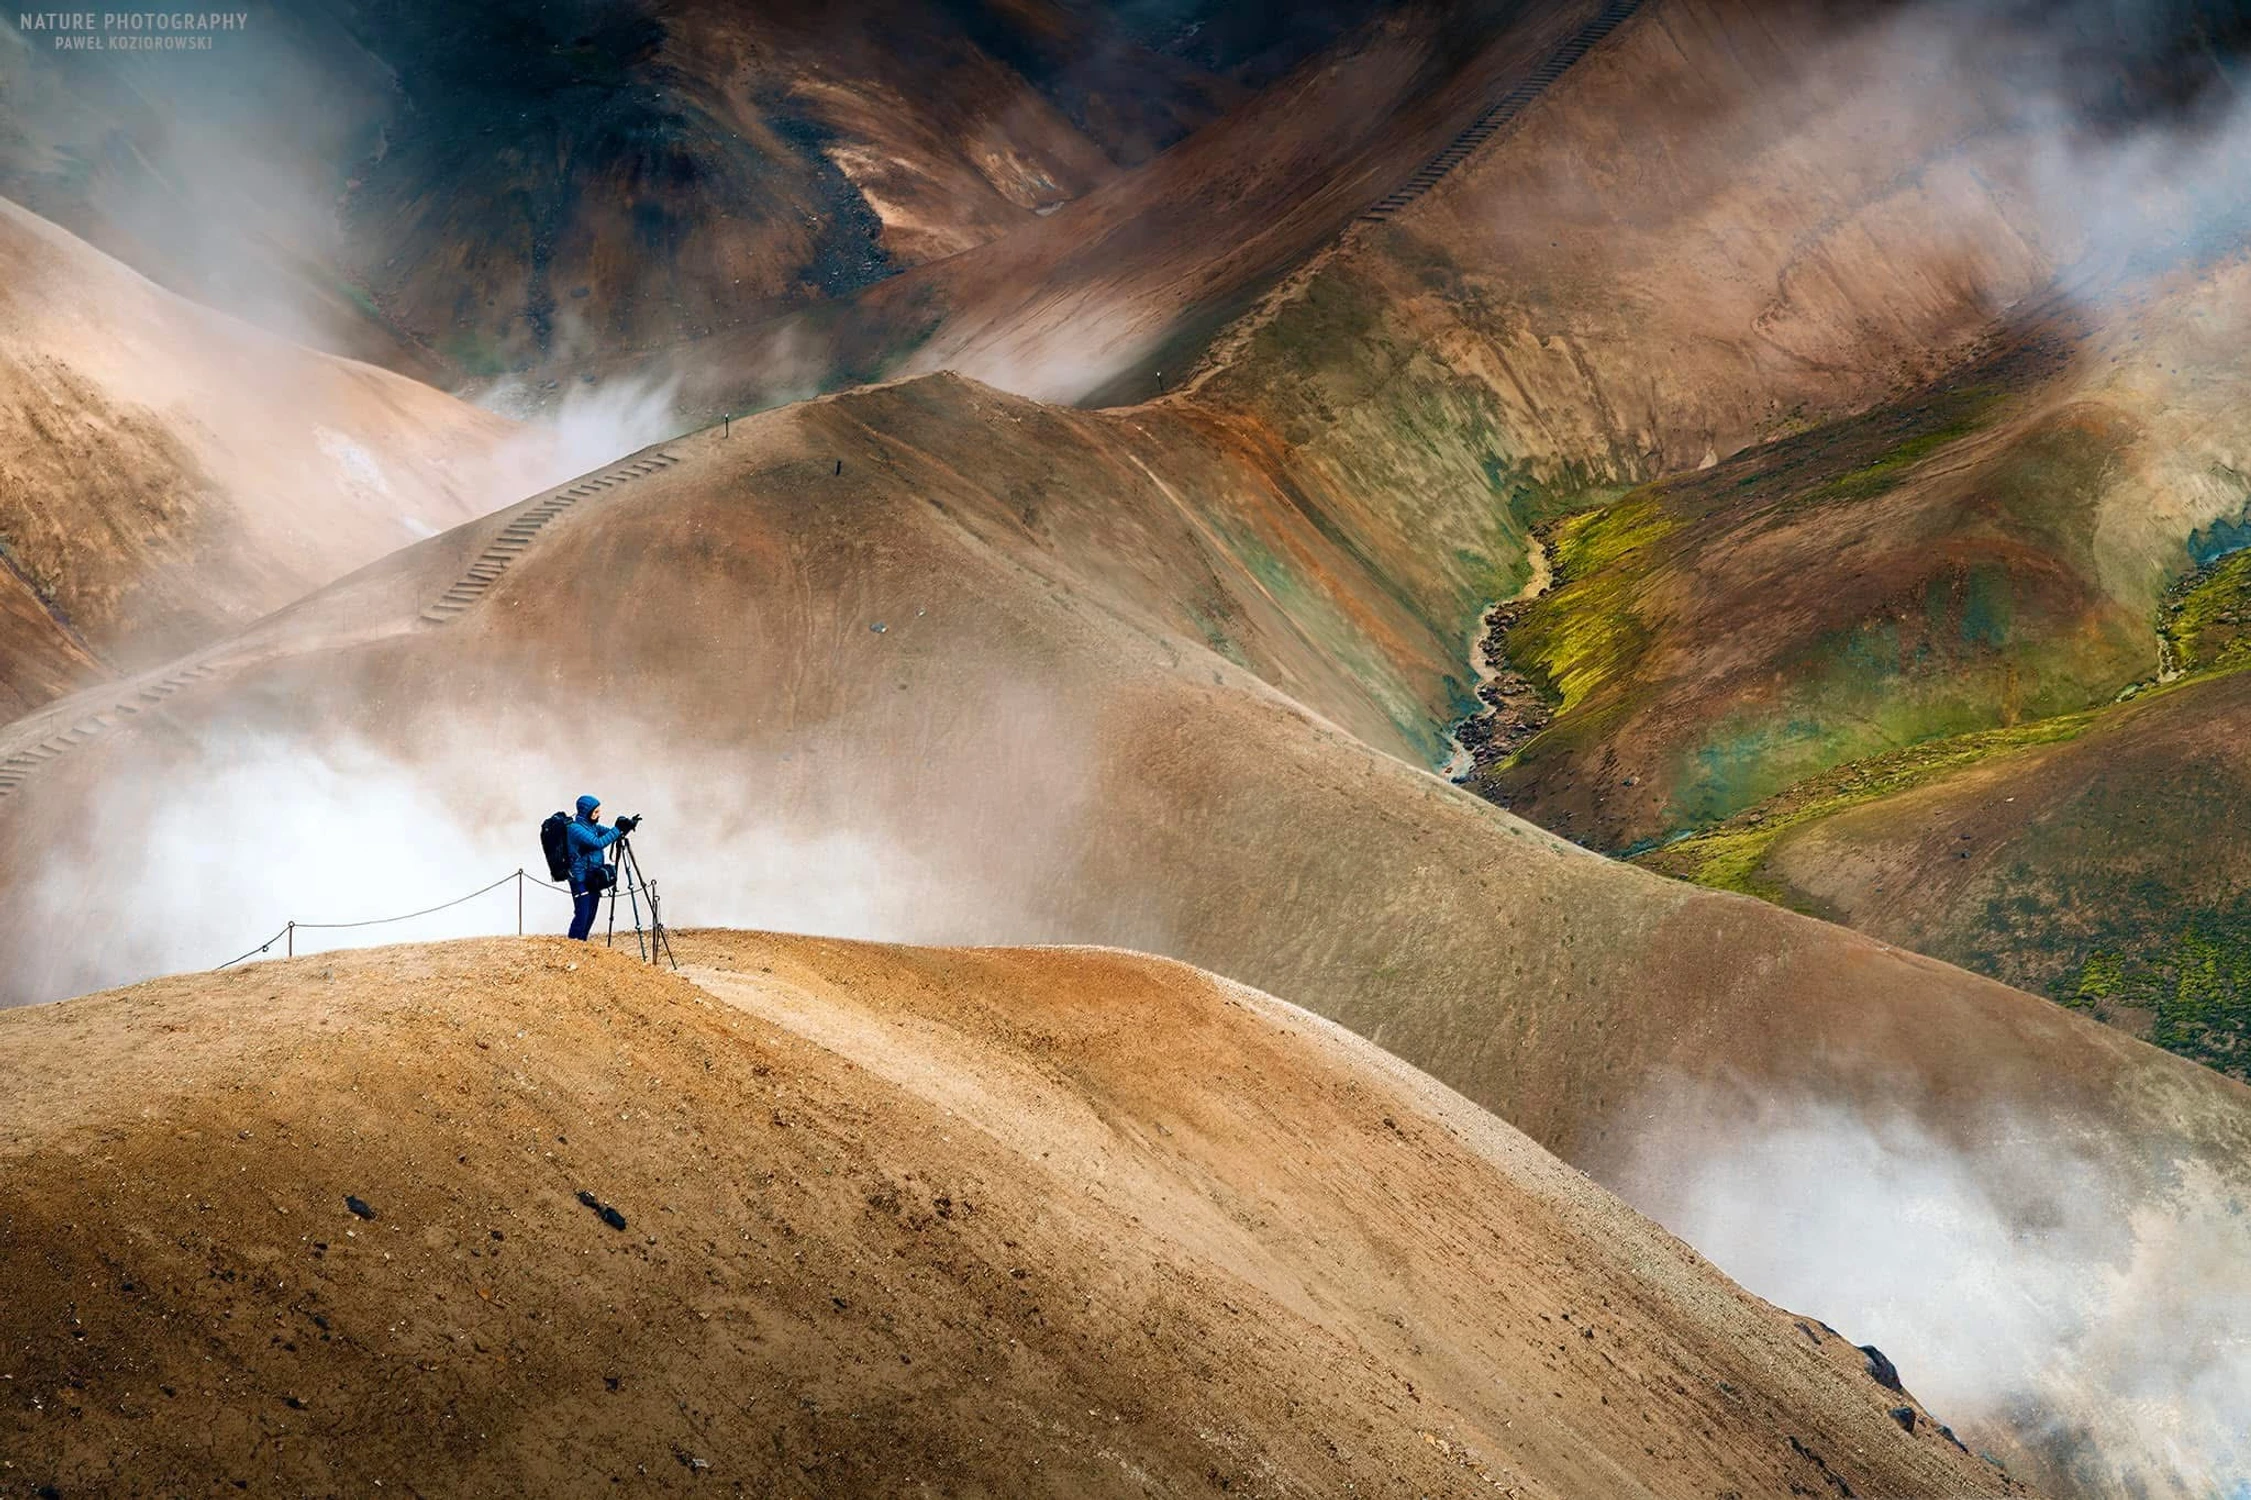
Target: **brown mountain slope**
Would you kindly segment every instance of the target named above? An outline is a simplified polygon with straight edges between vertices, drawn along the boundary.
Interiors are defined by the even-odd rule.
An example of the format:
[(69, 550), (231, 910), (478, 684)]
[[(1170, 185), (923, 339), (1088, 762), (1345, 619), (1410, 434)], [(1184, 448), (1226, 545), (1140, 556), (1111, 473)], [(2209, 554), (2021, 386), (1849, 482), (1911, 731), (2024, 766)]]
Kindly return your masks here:
[[(2050, 718), (2095, 709), (2161, 666), (2152, 620), (2171, 581), (2250, 535), (2242, 359), (2251, 305), (2240, 114), (2165, 104), (2213, 77), (2196, 6), (2121, 20), (2083, 7), (1935, 32), (1912, 8), (1841, 22), (1833, 9), (1684, 0), (1649, 7), (1559, 81), (1525, 119), (1387, 224), (1363, 229), (1221, 341), (1228, 356), (1200, 378), (1198, 405), (1243, 414), (1288, 441), (1300, 466), (1353, 478), (1374, 509), (1429, 488), (1372, 456), (1383, 442), (1481, 451), (1519, 519), (1596, 506), (1556, 539), (1565, 584), (1522, 614), (1502, 650), (1560, 709), (1552, 727), (1478, 782), (1507, 806), (1599, 849), (1624, 850), (1826, 796), (1846, 768), (1951, 754), (1948, 737), (1989, 733), (2009, 744)], [(2061, 995), (2095, 954), (2145, 953), (2133, 1011), (2177, 978), (2177, 918), (2238, 933), (2238, 828), (2227, 818), (2168, 815), (2112, 875), (2090, 876), (2060, 812), (2049, 836), (2011, 844), (2012, 870), (1927, 922), (1886, 923), (1854, 875), (1813, 875), (1810, 835), (1792, 899), (1852, 890), (1833, 912), (1869, 911), (1874, 931)], [(2155, 779), (2195, 779), (2207, 761), (2204, 730), (2181, 717), (2169, 772), (2154, 719), (2137, 732), (2137, 762)], [(1884, 903), (1959, 887), (1960, 860), (1909, 880), (1887, 856)], [(2152, 72), (2144, 23), (2186, 26), (2183, 60)], [(1738, 888), (1733, 829), (1691, 863)], [(1905, 851), (1920, 814), (1853, 814)], [(2245, 949), (2229, 937), (2220, 969), (2242, 973)], [(2120, 934), (2125, 911), (2163, 941)]]
[(1475, 7), (1411, 7), (1358, 45), (1306, 68), (1129, 178), (933, 277), (948, 316), (902, 366), (907, 372), (954, 369), (1003, 388), (1048, 400), (1127, 404), (1144, 400), (1184, 377), (1211, 335), (1452, 139), (1457, 131), (1530, 74), (1602, 6), (1542, 0), (1480, 15)]
[[(2218, 1206), (2246, 1189), (2251, 1092), (2028, 996), (1753, 901), (1695, 891), (1580, 852), (1350, 736), (1216, 653), (1183, 620), (1241, 617), (1236, 648), (1264, 672), (1338, 655), (1355, 638), (1305, 606), (1333, 555), (1236, 565), (1220, 542), (1274, 502), (1207, 477), (1200, 533), (1161, 451), (1131, 463), (1135, 415), (1050, 414), (947, 379), (797, 407), (669, 446), (680, 462), (564, 512), (470, 610), (445, 626), (415, 626), (505, 518), (421, 545), (210, 656), (216, 676), (33, 772), (4, 825), (18, 985), (37, 996), (226, 955), (280, 924), (413, 911), (524, 861), (531, 810), (591, 787), (615, 809), (654, 813), (647, 842), (681, 916), (924, 940), (1107, 942), (1166, 952), (1294, 998), (1422, 1066), (1597, 1174), (1635, 1181), (1666, 1214), (1692, 1214), (1699, 1169), (1733, 1160), (1769, 1111), (1806, 1108), (1957, 1166), (1946, 1213), (2027, 1233), (2090, 1200), (2113, 1206), (2085, 1256), (2129, 1258), (2221, 1233)], [(1819, 1313), (1870, 1329), (1918, 1383), (1958, 1397), (1964, 1431), (2086, 1494), (2195, 1489), (2223, 1459), (2166, 1447), (2146, 1412), (2193, 1434), (2233, 1431), (2208, 1393), (2226, 1341), (2153, 1375), (2116, 1330), (2189, 1315), (2231, 1329), (2242, 1263), (2222, 1257), (2149, 1279), (2071, 1281), (2082, 1320), (2049, 1341), (1980, 1340), (1977, 1321), (1901, 1321), (1846, 1268), (1823, 1280)], [(1070, 484), (987, 487), (943, 457), (939, 428), (973, 450), (1037, 452), (1047, 420), (1118, 456)], [(2011, 1261), (2010, 1232), (1920, 1255), (1945, 1286), (1986, 1285), (2012, 1310), (2061, 1294)], [(1819, 1222), (1843, 1209), (1817, 1156), (1767, 1181), (1772, 1214)], [(1390, 744), (1357, 679), (1307, 669), (1295, 688)], [(113, 856), (126, 828), (144, 849), (192, 848), (206, 878), (185, 889)], [(27, 939), (89, 909), (115, 914), (98, 954)], [(2020, 1147), (2029, 1121), (2060, 1155), (2033, 1171)], [(257, 832), (214, 849), (199, 833), (212, 819)], [(1925, 1208), (1860, 1239), (1875, 1257)], [(1650, 1186), (1651, 1152), (1694, 1151)], [(337, 849), (397, 850), (397, 859), (339, 860)], [(2099, 1455), (2075, 1475), (2074, 1444)]]
[(1913, 9), (1847, 21), (1827, 7), (1674, 0), (1644, 8), (1500, 137), (1387, 224), (1364, 227), (1221, 343), (1229, 355), (1199, 385), (1207, 403), (1254, 413), (1314, 462), (1366, 471), (1370, 491), (1407, 489), (1361, 459), (1372, 438), (1408, 431), (1437, 447), (1473, 413), (1475, 436), (1527, 519), (1663, 479), (1618, 526), (1617, 565), (1541, 607), (1552, 626), (1523, 653), (1566, 699), (1564, 721), (1497, 790), (1537, 819), (1610, 849), (1736, 811), (1810, 770), (1911, 739), (2106, 700), (2154, 659), (2144, 623), (2197, 531), (2243, 516), (2240, 351), (2247, 298), (2236, 205), (2251, 201), (2220, 130), (2131, 133), (2114, 142), (2058, 103), (2067, 57), (2109, 56), (2117, 98), (2135, 98), (2134, 49), (2088, 13), (1947, 31)]
[(1668, 1496), (1850, 1486), (1866, 1495), (2026, 1493), (1945, 1440), (1917, 1403), (1870, 1380), (1859, 1351), (1743, 1294), (1696, 1255), (1460, 1097), (1303, 1011), (1175, 964), (1103, 951), (933, 951), (713, 932), (682, 942), (684, 977), (554, 939), (385, 950), (161, 983), (6, 1016), (0, 1129), (11, 1397), (0, 1416), (15, 1483), (147, 1494), (222, 1484), (468, 1494), (739, 1486), (760, 1494), (1470, 1494)]
[(1559, 537), (1558, 564), (1568, 583), (1534, 607), (1502, 643), (1509, 661), (1547, 680), (1562, 706), (1554, 728), (1487, 780), (1508, 805), (1600, 848), (1643, 844), (1724, 819), (1827, 767), (1948, 734), (2013, 725), (2102, 704), (2159, 667), (2160, 644), (2150, 624), (2169, 581), (2237, 530), (2250, 491), (2235, 463), (2242, 380), (2231, 356), (2251, 310), (2251, 261), (2240, 258), (2163, 277), (2099, 318), (2047, 308), (2022, 316), (1993, 352), (1906, 399), (1641, 490)]
[(11, 719), (90, 677), (147, 666), (257, 617), (400, 545), (479, 514), (536, 474), (544, 456), (507, 423), (408, 380), (294, 347), (176, 298), (15, 206), (0, 200), (0, 577), (0, 630), (0, 717)]

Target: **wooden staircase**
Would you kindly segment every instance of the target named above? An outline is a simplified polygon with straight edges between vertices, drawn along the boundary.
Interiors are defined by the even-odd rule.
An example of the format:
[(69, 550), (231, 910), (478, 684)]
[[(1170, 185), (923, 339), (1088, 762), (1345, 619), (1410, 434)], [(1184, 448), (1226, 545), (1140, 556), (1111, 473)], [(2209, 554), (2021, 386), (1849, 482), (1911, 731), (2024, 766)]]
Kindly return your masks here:
[(1486, 109), (1448, 145), (1425, 162), (1403, 185), (1362, 212), (1358, 222), (1384, 222), (1430, 189), (1524, 111), (1547, 88), (1640, 8), (1641, 0), (1615, 0), (1583, 28), (1568, 39), (1504, 97)]
[(677, 456), (659, 451), (550, 495), (518, 512), (479, 555), (467, 571), (436, 600), (420, 612), (420, 620), (430, 626), (448, 623), (476, 604), (551, 520), (580, 501), (678, 463)]
[(0, 759), (0, 800), (14, 793), (35, 770), (81, 744), (86, 743), (171, 696), (185, 686), (213, 675), (216, 669), (203, 663), (178, 666), (120, 696), (117, 701)]
[[(29, 731), (41, 736), (0, 755), (0, 801), (17, 793), (36, 772), (81, 745), (105, 735), (158, 706), (185, 687), (218, 675), (220, 668), (212, 659), (228, 649), (223, 645), (155, 673), (101, 690), (108, 698), (89, 691), (90, 708), (64, 727)], [(578, 502), (679, 463), (677, 456), (660, 450), (537, 499), (515, 513), (459, 580), (420, 612), (417, 623), (429, 628), (452, 620), (475, 604), (552, 519)]]

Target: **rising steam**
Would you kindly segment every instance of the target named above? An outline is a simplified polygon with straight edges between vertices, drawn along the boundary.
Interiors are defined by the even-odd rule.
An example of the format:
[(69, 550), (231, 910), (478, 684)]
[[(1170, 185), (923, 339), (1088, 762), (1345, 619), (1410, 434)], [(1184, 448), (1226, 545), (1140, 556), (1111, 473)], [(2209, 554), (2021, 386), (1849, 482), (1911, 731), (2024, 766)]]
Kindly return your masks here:
[[(603, 799), (605, 818), (639, 812), (649, 820), (636, 841), (675, 926), (715, 925), (906, 942), (1028, 942), (1058, 935), (1032, 871), (1056, 859), (1085, 802), (1079, 732), (1054, 707), (1004, 687), (979, 700), (990, 739), (971, 737), (904, 770), (890, 757), (810, 735), (786, 752), (739, 751), (716, 763), (625, 731), (630, 713), (603, 714), (597, 731), (558, 711), (546, 749), (499, 730), (457, 729), (442, 747), (411, 757), (342, 733), (311, 739), (242, 725), (210, 729), (190, 742), (149, 746), (131, 771), (113, 768), (85, 808), (37, 839), (42, 858), (0, 914), (0, 1005), (46, 1002), (161, 974), (211, 968), (272, 937), (284, 922), (353, 923), (420, 911), (524, 869), (542, 878), (537, 823), (585, 791)], [(297, 933), (296, 952), (515, 932), (515, 884), (416, 921)], [(552, 889), (526, 885), (525, 931), (561, 933), (571, 903)]]
[(2176, 1163), (2171, 1201), (2151, 1201), (2102, 1163), (2100, 1142), (2072, 1142), (2038, 1119), (1986, 1120), (1973, 1148), (1945, 1143), (1904, 1112), (1865, 1111), (1809, 1100), (1752, 1102), (1748, 1093), (1683, 1086), (1662, 1091), (1643, 1105), (1653, 1119), (1614, 1185), (1638, 1207), (1693, 1244), (1745, 1287), (1784, 1306), (1816, 1315), (1892, 1356), (1910, 1388), (1970, 1441), (1992, 1446), (2061, 1494), (2241, 1500), (2251, 1494), (2251, 1210), (2189, 1163)]

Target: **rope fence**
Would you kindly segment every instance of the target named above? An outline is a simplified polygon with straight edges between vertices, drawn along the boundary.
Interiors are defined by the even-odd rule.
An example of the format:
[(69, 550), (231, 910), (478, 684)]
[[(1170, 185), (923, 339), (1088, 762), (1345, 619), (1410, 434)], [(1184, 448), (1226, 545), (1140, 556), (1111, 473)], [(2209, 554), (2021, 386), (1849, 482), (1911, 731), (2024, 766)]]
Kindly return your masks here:
[[(318, 931), (350, 930), (406, 922), (447, 910), (488, 894), (512, 882), (517, 886), (516, 935), (524, 936), (524, 890), (527, 885), (537, 886), (567, 897), (572, 895), (568, 887), (529, 875), (528, 870), (520, 868), (495, 881), (467, 894), (442, 903), (402, 915), (348, 922), (313, 922), (290, 919), (265, 942), (217, 966), (214, 972), (226, 969), (268, 952), (277, 942), (285, 946), (285, 957), (294, 957), (294, 935), (298, 930)], [(644, 885), (629, 885), (618, 891), (620, 895), (635, 895), (648, 888)]]

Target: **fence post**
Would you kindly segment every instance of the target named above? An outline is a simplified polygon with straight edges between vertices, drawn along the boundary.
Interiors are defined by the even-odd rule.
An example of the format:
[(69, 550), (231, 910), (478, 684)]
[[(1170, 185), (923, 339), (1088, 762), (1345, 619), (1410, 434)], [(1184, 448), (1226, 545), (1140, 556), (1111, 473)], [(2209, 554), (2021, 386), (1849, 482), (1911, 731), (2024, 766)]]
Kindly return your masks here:
[(293, 918), (286, 923), (285, 930), (285, 937), (286, 943), (285, 956), (294, 957), (294, 932), (295, 924)]
[(523, 910), (525, 870), (520, 866), (516, 873), (517, 893), (517, 934), (520, 938), (524, 935)]

